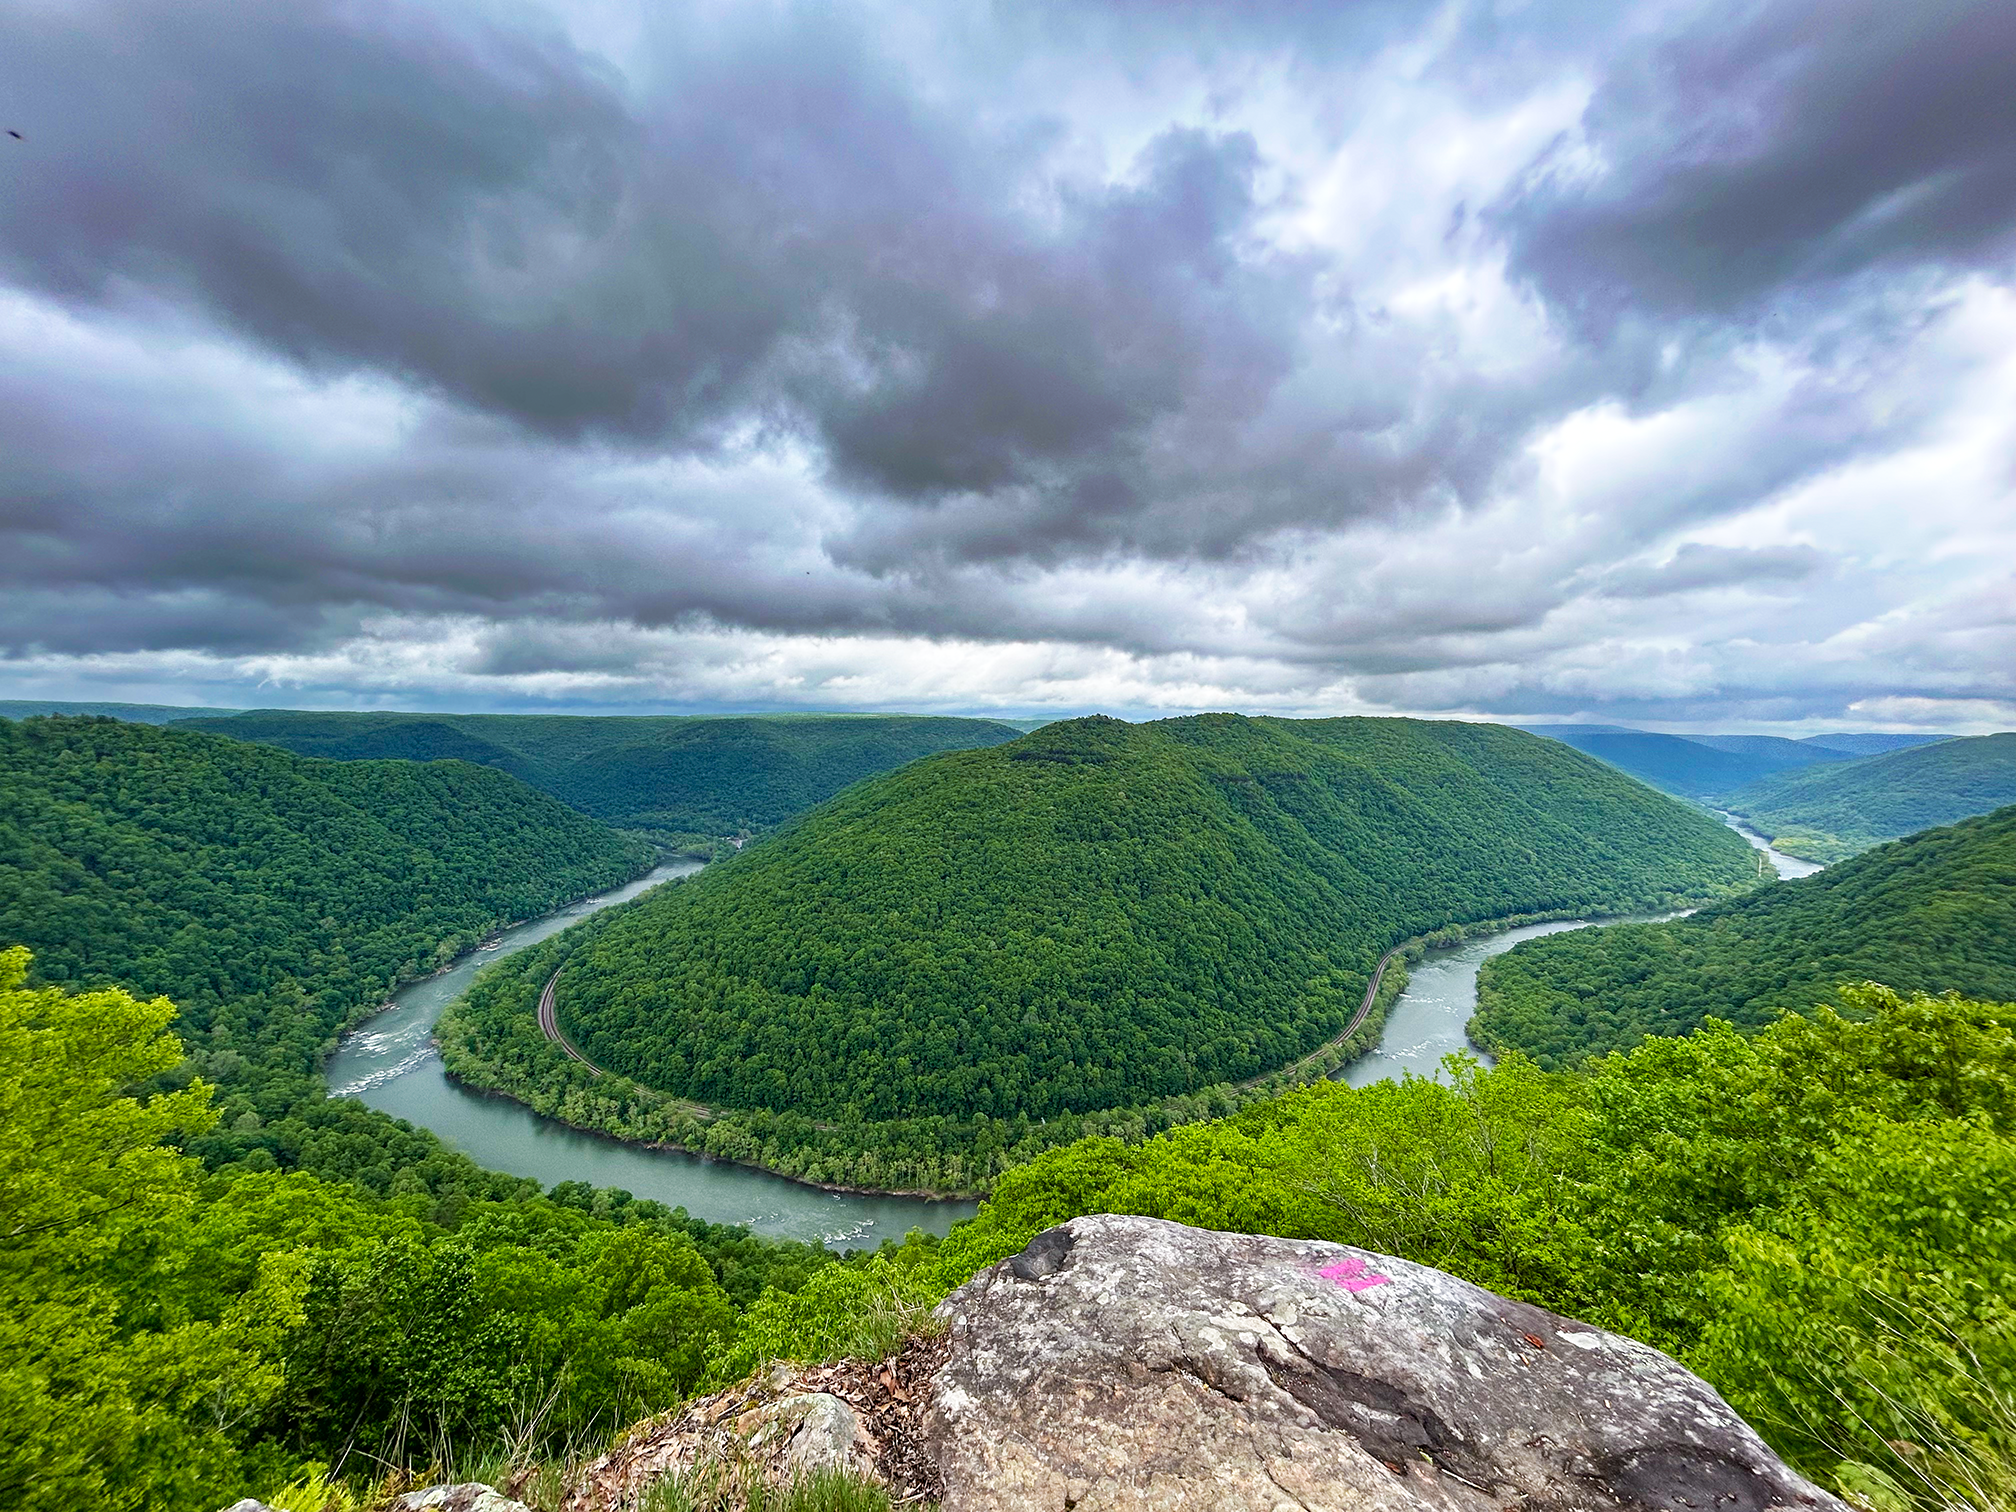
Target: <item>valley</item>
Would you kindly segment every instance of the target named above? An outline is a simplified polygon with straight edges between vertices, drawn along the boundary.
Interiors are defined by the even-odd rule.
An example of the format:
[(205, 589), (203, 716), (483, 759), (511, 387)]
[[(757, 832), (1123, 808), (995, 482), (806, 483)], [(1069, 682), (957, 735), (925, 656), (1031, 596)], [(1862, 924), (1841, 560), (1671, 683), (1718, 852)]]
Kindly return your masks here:
[(1707, 906), (1685, 918), (1531, 941), (1489, 963), (1480, 978), (1480, 1010), (1472, 1030), (1481, 1043), (1500, 1050), (1517, 1048), (1551, 1070), (1633, 1046), (1645, 1037), (1688, 1035), (1712, 1017), (1754, 1033), (1783, 1015), (1819, 1011), (1845, 985), (1877, 980), (1899, 990), (2016, 1002), (2016, 805), (1881, 845), (1811, 875)]
[(1898, 749), (1850, 762), (1780, 773), (1731, 792), (1722, 803), (1774, 840), (1774, 844), (1810, 861), (1827, 862), (1846, 858), (1886, 841), (1989, 812), (2016, 801), (2016, 733), (2008, 732)]
[[(886, 1332), (1056, 1223), (1093, 1211), (1370, 1247), (1657, 1343), (1706, 1375), (1800, 1466), (1832, 1465), (1777, 1414), (1789, 1296), (1839, 1338), (1867, 1333), (1866, 1302), (1816, 1291), (1805, 1256), (1879, 1244), (1915, 1257), (1894, 1305), (1927, 1310), (1984, 1359), (2001, 1346), (1923, 1275), (1999, 1286), (2001, 1250), (1983, 1236), (2009, 1165), (2008, 859), (2015, 808), (1883, 846), (1822, 871), (1560, 744), (1486, 725), (1203, 717), (1139, 725), (1075, 720), (873, 774), (704, 868), (566, 806), (505, 772), (457, 759), (318, 759), (186, 728), (61, 717), (0, 724), (8, 931), (34, 948), (0, 956), (0, 1057), (24, 1073), (3, 1084), (34, 1182), (12, 1197), (39, 1212), (67, 1190), (105, 1193), (110, 1251), (76, 1249), (60, 1224), (17, 1249), (22, 1278), (65, 1270), (80, 1288), (39, 1304), (69, 1365), (137, 1380), (168, 1351), (211, 1393), (252, 1389), (238, 1427), (164, 1408), (140, 1385), (99, 1410), (151, 1413), (173, 1460), (107, 1463), (161, 1506), (196, 1512), (228, 1484), (275, 1485), (353, 1452), (397, 1457), (412, 1421), (441, 1442), (497, 1443), (528, 1380), (557, 1414), (525, 1452), (548, 1457), (782, 1357), (882, 1356)], [(615, 1026), (680, 982), (733, 1008), (696, 1021), (721, 1048), (719, 1086), (655, 1086)], [(148, 1110), (151, 1167), (79, 1162), (71, 1107)], [(1952, 1232), (1903, 1226), (1854, 1195), (1877, 1189), (1959, 1214)], [(1481, 986), (1478, 1039), (1524, 1055), (1447, 1067)], [(104, 1065), (81, 1104), (29, 1068)], [(1795, 1377), (1861, 1402), (1833, 1362), (1805, 1355)], [(766, 1101), (734, 1078), (761, 1068), (810, 1094)], [(263, 1308), (296, 1320), (275, 1331), (228, 1333)], [(573, 1059), (541, 1029), (546, 1020), (608, 1074)], [(469, 1395), (434, 1394), (444, 1359)], [(1814, 1085), (1830, 1088), (1827, 1120), (1804, 1111)], [(0, 1372), (24, 1356), (0, 1329)]]
[[(824, 1185), (967, 1193), (1038, 1150), (1103, 1132), (1154, 1133), (1331, 1070), (1377, 1038), (1373, 970), (1398, 943), (1500, 919), (1508, 924), (1683, 905), (1757, 884), (1756, 853), (1719, 823), (1546, 741), (1494, 727), (1393, 720), (1282, 721), (1210, 716), (1135, 726), (1103, 719), (1056, 723), (1003, 747), (935, 757), (855, 788), (740, 856), (523, 957), (481, 983), (443, 1020), (444, 1059), (455, 1076), (604, 1132), (744, 1160)], [(609, 1081), (573, 1061), (537, 1028), (536, 1007), (552, 983), (557, 1023)], [(689, 1060), (676, 1037), (656, 1037), (660, 1014), (708, 1051)]]

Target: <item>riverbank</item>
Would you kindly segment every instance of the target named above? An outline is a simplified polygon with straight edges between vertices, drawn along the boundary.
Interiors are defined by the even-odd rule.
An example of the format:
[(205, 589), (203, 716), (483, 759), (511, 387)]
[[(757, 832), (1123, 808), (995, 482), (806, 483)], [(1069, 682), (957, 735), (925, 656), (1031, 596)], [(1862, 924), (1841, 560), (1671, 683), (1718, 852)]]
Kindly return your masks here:
[(699, 869), (697, 863), (673, 861), (609, 893), (595, 894), (503, 932), (495, 948), (467, 952), (448, 968), (404, 984), (390, 1008), (373, 1014), (344, 1038), (324, 1069), (332, 1096), (348, 1096), (430, 1131), (487, 1167), (552, 1185), (571, 1181), (626, 1191), (715, 1223), (738, 1224), (772, 1237), (799, 1239), (843, 1248), (872, 1247), (916, 1227), (940, 1235), (975, 1209), (971, 1201), (836, 1193), (708, 1156), (649, 1149), (553, 1122), (514, 1100), (457, 1084), (448, 1077), (432, 1038), (440, 1012), (483, 971), (649, 889)]
[(1713, 898), (1662, 896), (1600, 914), (1570, 909), (1532, 911), (1441, 928), (1400, 942), (1386, 950), (1354, 1018), (1339, 1035), (1289, 1064), (1239, 1083), (1223, 1083), (1145, 1104), (1037, 1120), (939, 1117), (834, 1123), (762, 1109), (716, 1110), (598, 1069), (552, 1042), (539, 1014), (539, 1003), (571, 955), (596, 935), (607, 920), (568, 933), (515, 962), (511, 973), (486, 976), (444, 1014), (438, 1030), (443, 1066), (458, 1085), (519, 1102), (535, 1114), (581, 1133), (768, 1173), (826, 1193), (957, 1200), (983, 1197), (1002, 1172), (1053, 1148), (1095, 1135), (1135, 1143), (1180, 1126), (1226, 1116), (1242, 1107), (1336, 1075), (1380, 1044), (1387, 1012), (1408, 986), (1408, 964), (1429, 950), (1477, 936), (1566, 919), (1596, 922), (1696, 906)]
[(451, 973), (478, 956), (498, 949), (506, 936), (545, 920), (571, 914), (585, 903), (647, 883), (659, 871), (678, 866), (681, 858), (663, 853), (616, 887), (594, 889), (564, 900), (546, 912), (526, 918), (490, 923), (472, 935), (450, 936), (435, 947), (435, 957), (447, 956), (431, 970), (394, 979), (385, 989), (385, 996), (375, 1003), (360, 1003), (345, 1019), (332, 1038), (324, 1042), (318, 1058), (318, 1070), (325, 1076), (348, 1036), (395, 1006), (395, 1000), (408, 990)]

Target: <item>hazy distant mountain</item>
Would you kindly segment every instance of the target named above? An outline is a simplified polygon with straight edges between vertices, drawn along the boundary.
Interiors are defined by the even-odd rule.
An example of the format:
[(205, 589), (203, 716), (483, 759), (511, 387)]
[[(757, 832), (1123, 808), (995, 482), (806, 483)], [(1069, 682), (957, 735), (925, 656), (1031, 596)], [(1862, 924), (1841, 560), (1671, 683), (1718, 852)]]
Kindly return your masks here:
[(232, 715), (243, 711), (227, 708), (200, 706), (168, 706), (134, 703), (20, 700), (0, 700), (0, 718), (15, 719), (49, 715), (109, 717), (133, 723), (166, 724), (193, 717)]
[(1019, 729), (994, 720), (898, 715), (804, 714), (749, 716), (597, 716), (312, 712), (261, 710), (184, 726), (330, 759), (459, 759), (504, 770), (579, 810), (613, 824), (676, 834), (725, 835), (747, 828), (767, 828), (830, 797), (854, 782), (936, 752), (998, 744), (1017, 738)]
[(1553, 738), (1566, 740), (1571, 736), (1602, 734), (1636, 734), (1647, 733), (1631, 727), (1602, 724), (1547, 724), (1543, 725), (1518, 725), (1512, 726), (1531, 733)]
[(1873, 755), (1958, 738), (1947, 734), (1876, 733), (1841, 733), (1805, 737), (1806, 743), (1859, 756)]
[(1552, 727), (1549, 737), (1596, 757), (1664, 792), (1697, 800), (1729, 791), (1784, 768), (1789, 762), (1746, 753), (1721, 750), (1691, 738), (1645, 732), (1599, 730), (1592, 732), (1586, 727)]
[(1829, 734), (1794, 740), (1775, 736), (1700, 734), (1678, 736), (1607, 725), (1528, 725), (1520, 728), (1558, 740), (1603, 760), (1664, 791), (1692, 799), (1716, 799), (1780, 772), (1851, 761), (1859, 757), (1951, 739), (1940, 735), (1878, 734)]
[(1886, 840), (1990, 811), (2016, 801), (2016, 732), (1988, 736), (1950, 739), (1763, 779), (1724, 797), (1723, 806), (1736, 813), (1789, 854), (1829, 863)]
[(1775, 765), (1780, 769), (1790, 769), (1820, 763), (1852, 759), (1853, 753), (1816, 744), (1809, 741), (1757, 735), (1711, 735), (1687, 735), (1688, 740), (1720, 751)]

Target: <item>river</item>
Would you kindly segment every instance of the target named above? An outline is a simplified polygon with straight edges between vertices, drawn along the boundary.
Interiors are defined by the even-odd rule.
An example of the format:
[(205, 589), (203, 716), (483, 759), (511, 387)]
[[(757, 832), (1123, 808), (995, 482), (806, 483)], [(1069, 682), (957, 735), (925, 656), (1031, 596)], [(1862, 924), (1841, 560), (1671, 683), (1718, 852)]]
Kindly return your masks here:
[(1781, 879), (1790, 880), (1812, 875), (1823, 869), (1821, 865), (1790, 856), (1774, 849), (1766, 839), (1748, 828), (1731, 815), (1716, 810), (1719, 818), (1754, 848), (1763, 852), (1776, 866)]
[[(743, 1224), (762, 1234), (823, 1242), (837, 1248), (871, 1248), (914, 1227), (939, 1235), (975, 1210), (976, 1203), (830, 1193), (760, 1171), (676, 1152), (649, 1149), (566, 1128), (511, 1100), (477, 1094), (449, 1080), (433, 1043), (433, 1029), (443, 1010), (485, 965), (546, 938), (604, 907), (632, 898), (658, 883), (699, 870), (697, 861), (664, 864), (635, 882), (502, 932), (494, 943), (465, 955), (442, 974), (411, 984), (393, 997), (391, 1006), (347, 1034), (325, 1070), (331, 1096), (350, 1096), (430, 1131), (487, 1167), (548, 1184), (571, 1180), (628, 1190), (712, 1222)], [(1475, 1009), (1477, 973), (1483, 961), (1525, 940), (1611, 921), (1584, 919), (1530, 925), (1429, 952), (1411, 969), (1408, 986), (1390, 1009), (1379, 1047), (1337, 1073), (1354, 1088), (1405, 1074), (1438, 1075), (1442, 1056), (1460, 1048), (1490, 1059), (1468, 1044), (1464, 1028)], [(1724, 816), (1726, 823), (1773, 860), (1783, 877), (1800, 877), (1821, 869), (1771, 849), (1763, 839)]]
[(697, 871), (699, 862), (664, 864), (642, 879), (503, 932), (490, 945), (464, 955), (444, 973), (415, 982), (394, 995), (390, 1006), (346, 1035), (324, 1071), (331, 1096), (354, 1096), (368, 1105), (427, 1129), (488, 1168), (552, 1184), (580, 1180), (673, 1205), (709, 1222), (744, 1224), (764, 1235), (826, 1242), (840, 1249), (872, 1248), (915, 1227), (940, 1235), (976, 1209), (975, 1203), (829, 1193), (756, 1170), (685, 1154), (628, 1145), (564, 1127), (515, 1102), (474, 1092), (449, 1080), (433, 1042), (434, 1027), (445, 1007), (465, 990), (479, 969), (664, 881)]
[[(1530, 939), (1605, 923), (1658, 920), (1678, 915), (1660, 914), (1622, 918), (1566, 920), (1525, 926), (1430, 951), (1409, 970), (1408, 986), (1390, 1008), (1378, 1047), (1334, 1074), (1354, 1087), (1412, 1074), (1439, 1077), (1442, 1056), (1463, 1049), (1490, 1065), (1492, 1057), (1467, 1042), (1466, 1024), (1476, 1011), (1477, 974), (1483, 962)], [(1764, 839), (1725, 814), (1722, 820), (1774, 863), (1782, 879), (1802, 878), (1821, 870), (1820, 866), (1777, 852)]]

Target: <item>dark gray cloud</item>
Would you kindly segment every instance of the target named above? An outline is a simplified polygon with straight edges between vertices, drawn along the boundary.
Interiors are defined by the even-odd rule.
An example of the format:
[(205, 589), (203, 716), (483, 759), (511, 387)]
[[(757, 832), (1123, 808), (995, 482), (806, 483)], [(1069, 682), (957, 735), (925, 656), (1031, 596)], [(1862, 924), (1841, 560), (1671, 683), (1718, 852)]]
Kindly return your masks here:
[(1902, 6), (1883, 0), (1775, 0), (1704, 8), (1680, 32), (1651, 39), (1612, 62), (1585, 116), (1581, 138), (1560, 143), (1495, 214), (1511, 240), (1514, 267), (1559, 304), (1606, 325), (1635, 310), (1659, 317), (1780, 314), (1821, 288), (1876, 267), (1928, 263), (2006, 268), (2016, 235), (2016, 10), (2002, 0), (1933, 0)]
[[(477, 683), (668, 666), (723, 637), (837, 638), (1035, 645), (1169, 662), (1169, 680), (1267, 691), (1382, 687), (1427, 706), (1554, 710), (1631, 680), (1656, 704), (1733, 674), (1676, 642), (1772, 643), (1786, 599), (1832, 636), (1889, 602), (1858, 565), (1923, 546), (1839, 542), (1808, 519), (1690, 539), (1823, 480), (1939, 440), (1958, 413), (1981, 413), (1987, 358), (1949, 340), (1961, 272), (2007, 282), (2016, 212), (2015, 22), (2006, 6), (1763, 3), (1666, 8), (1353, 5), (679, 8), (609, 28), (609, 12), (398, 0), (84, 0), (0, 10), (0, 98), (26, 137), (0, 163), (0, 656), (285, 658), (428, 657)], [(1978, 629), (1884, 643), (1883, 697), (1983, 643)], [(1902, 593), (1935, 596), (1960, 577), (1915, 559)]]
[(1031, 498), (1036, 530), (1061, 516), (1125, 518), (1146, 509), (1139, 455), (1156, 421), (1199, 407), (1254, 408), (1290, 367), (1307, 301), (1304, 267), (1237, 249), (1256, 212), (1251, 138), (1175, 128), (1150, 141), (1128, 183), (1080, 186), (1051, 177), (1040, 130), (998, 136), (922, 100), (844, 19), (815, 9), (754, 17), (745, 33), (672, 36), (642, 97), (559, 38), (377, 4), (250, 7), (209, 0), (174, 5), (104, 2), (15, 16), (0, 68), (37, 149), (0, 204), (0, 266), (15, 284), (103, 305), (145, 297), (177, 300), (315, 371), (372, 369), (549, 434), (705, 453), (752, 425), (815, 443), (840, 483), (898, 501), (981, 494)]

